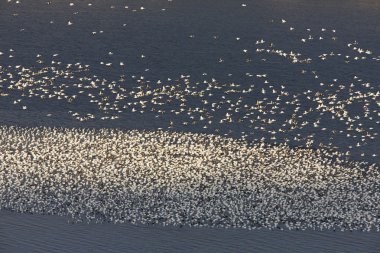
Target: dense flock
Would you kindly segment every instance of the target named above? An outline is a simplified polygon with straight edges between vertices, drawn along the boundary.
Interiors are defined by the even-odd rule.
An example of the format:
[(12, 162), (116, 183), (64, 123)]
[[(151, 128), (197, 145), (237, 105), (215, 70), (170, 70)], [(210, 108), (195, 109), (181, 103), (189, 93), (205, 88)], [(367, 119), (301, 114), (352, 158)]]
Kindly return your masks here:
[(29, 213), (65, 215), (71, 216), (73, 221), (84, 221), (167, 225), (184, 226), (258, 229), (262, 228), (277, 229), (318, 229), (380, 231), (380, 171), (378, 166), (355, 162), (345, 162), (339, 157), (332, 157), (327, 151), (297, 148), (293, 149), (285, 145), (272, 146), (264, 144), (252, 144), (239, 140), (212, 135), (169, 132), (126, 131), (106, 129), (24, 128), (2, 126), (0, 132), (0, 208)]

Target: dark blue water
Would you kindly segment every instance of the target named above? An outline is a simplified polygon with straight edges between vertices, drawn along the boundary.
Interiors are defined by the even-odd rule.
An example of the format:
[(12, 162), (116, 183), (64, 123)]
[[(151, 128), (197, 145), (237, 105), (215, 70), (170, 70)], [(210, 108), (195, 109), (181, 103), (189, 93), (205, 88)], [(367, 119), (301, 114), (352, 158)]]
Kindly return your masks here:
[[(117, 127), (127, 129), (154, 129), (161, 128), (173, 131), (204, 132), (274, 143), (288, 142), (292, 146), (322, 147), (341, 152), (349, 152), (350, 159), (379, 162), (378, 141), (379, 123), (380, 35), (380, 3), (374, 0), (352, 1), (273, 1), (188, 1), (183, 0), (117, 1), (71, 1), (75, 4), (71, 7), (68, 1), (33, 1), (9, 2), (2, 0), (0, 4), (0, 71), (0, 92), (8, 95), (0, 96), (0, 124), (28, 126), (101, 127)], [(104, 99), (110, 104), (107, 109), (101, 109), (96, 102)], [(78, 96), (70, 102), (67, 98), (58, 99), (59, 93)], [(84, 116), (89, 113), (95, 117), (80, 121), (74, 114)], [(96, 83), (96, 88), (79, 88), (77, 84), (90, 85), (92, 81)], [(295, 63), (289, 54), (299, 54)], [(140, 91), (144, 92), (143, 96), (135, 96)], [(125, 95), (117, 99), (117, 93)], [(359, 54), (358, 48), (365, 50)], [(140, 100), (146, 101), (143, 107)], [(116, 104), (119, 108), (111, 108)], [(155, 91), (156, 95), (148, 94)]]
[(311, 230), (301, 231), (258, 230), (200, 228), (149, 226), (138, 226), (130, 224), (96, 224), (92, 223), (88, 224), (81, 223), (73, 224), (67, 223), (65, 217), (19, 214), (2, 210), (0, 217), (0, 252), (69, 252), (177, 252), (372, 252), (376, 252), (379, 247), (379, 232), (350, 232), (316, 231)]

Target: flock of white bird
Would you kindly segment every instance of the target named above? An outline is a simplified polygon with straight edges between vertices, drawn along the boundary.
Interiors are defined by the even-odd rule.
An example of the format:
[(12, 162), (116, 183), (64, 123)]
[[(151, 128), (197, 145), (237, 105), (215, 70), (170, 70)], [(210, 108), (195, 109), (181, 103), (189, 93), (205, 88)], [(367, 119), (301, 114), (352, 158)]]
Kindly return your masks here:
[[(246, 64), (265, 63), (278, 59), (292, 66), (299, 66), (299, 76), (311, 79), (309, 88), (300, 92), (289, 83), (279, 81), (270, 72), (253, 70), (244, 74), (249, 86), (245, 83), (220, 81), (211, 74), (199, 73), (201, 80), (187, 73), (177, 76), (153, 80), (141, 74), (128, 76), (123, 72), (129, 63), (117, 59), (114, 52), (107, 50), (105, 59), (99, 59), (99, 64), (108, 70), (122, 69), (117, 80), (109, 80), (94, 72), (99, 67), (82, 62), (63, 62), (58, 51), (50, 55), (37, 54), (34, 66), (20, 64), (17, 50), (10, 48), (0, 48), (0, 103), (24, 111), (39, 111), (40, 105), (59, 104), (59, 110), (47, 111), (46, 117), (62, 117), (62, 110), (85, 127), (87, 122), (116, 121), (144, 115), (151, 120), (165, 122), (165, 126), (154, 131), (137, 131), (41, 128), (24, 128), (0, 126), (0, 207), (22, 212), (69, 215), (76, 220), (145, 223), (152, 224), (249, 228), (371, 230), (380, 228), (380, 180), (378, 164), (348, 162), (351, 153), (377, 161), (378, 151), (365, 147), (378, 142), (378, 127), (380, 120), (379, 83), (372, 83), (359, 74), (328, 79), (315, 67), (331, 60), (346, 65), (365, 63), (380, 64), (380, 55), (359, 45), (358, 41), (346, 42), (340, 51), (331, 51), (327, 45), (340, 42), (337, 30), (321, 28), (317, 31), (290, 26), (286, 19), (270, 20), (289, 34), (288, 39), (303, 44), (302, 52), (317, 43), (323, 52), (315, 57), (293, 50), (284, 49), (266, 38), (259, 38), (248, 47), (244, 46), (237, 53)], [(128, 11), (146, 11), (145, 7), (124, 7)], [(67, 21), (68, 29), (76, 29), (76, 19)], [(213, 64), (225, 64), (228, 60), (221, 56)], [(91, 34), (95, 37), (105, 32), (96, 29)], [(76, 15), (76, 2), (68, 3)], [(242, 43), (242, 37), (232, 37), (238, 43)], [(189, 34), (189, 39), (197, 40), (196, 34)], [(7, 0), (12, 4), (21, 4), (21, 1)], [(218, 40), (219, 36), (213, 35), (209, 40)], [(147, 67), (142, 73), (151, 73)], [(232, 79), (236, 74), (226, 73)], [(228, 138), (237, 135), (239, 140)], [(147, 58), (144, 53), (138, 58)]]
[[(186, 73), (179, 76), (152, 80), (142, 75), (127, 76), (122, 72), (128, 65), (123, 61), (112, 61), (116, 54), (111, 51), (107, 52), (108, 60), (99, 60), (100, 65), (106, 68), (122, 68), (118, 80), (109, 80), (94, 73), (93, 69), (99, 67), (80, 62), (72, 63), (63, 63), (58, 52), (48, 56), (37, 53), (35, 66), (24, 66), (17, 61), (17, 53), (14, 49), (0, 50), (0, 60), (9, 64), (0, 65), (0, 99), (16, 106), (21, 110), (39, 110), (38, 102), (47, 104), (54, 100), (60, 104), (76, 121), (113, 121), (133, 118), (133, 114), (148, 115), (153, 120), (158, 120), (167, 124), (163, 129), (198, 131), (238, 137), (254, 141), (267, 141), (275, 144), (287, 143), (293, 146), (302, 146), (314, 148), (324, 147), (350, 155), (354, 153), (356, 158), (361, 157), (377, 161), (377, 151), (367, 147), (377, 141), (379, 120), (379, 84), (366, 81), (364, 77), (354, 73), (349, 77), (338, 76), (330, 80), (324, 77), (313, 64), (321, 64), (330, 60), (339, 61), (343, 64), (352, 64), (362, 61), (378, 64), (380, 57), (371, 50), (361, 47), (357, 41), (345, 43), (345, 49), (320, 54), (316, 57), (307, 56), (294, 50), (285, 50), (267, 39), (259, 38), (251, 47), (243, 48), (238, 52), (247, 63), (273, 61), (274, 57), (278, 57), (290, 65), (300, 67), (300, 76), (309, 76), (312, 80), (307, 90), (301, 92), (293, 88), (292, 84), (279, 81), (270, 73), (265, 73), (256, 71), (244, 73), (249, 85), (245, 83), (219, 81), (209, 73), (203, 73), (204, 78), (200, 80)], [(303, 31), (288, 24), (285, 19), (269, 21), (284, 28), (289, 34), (288, 39), (308, 44), (317, 43), (322, 50), (330, 50), (329, 45), (336, 42), (339, 38), (335, 29), (320, 28), (317, 32), (308, 28)], [(215, 64), (222, 64), (227, 60), (222, 58), (216, 59)], [(57, 116), (53, 110), (46, 113), (46, 117)], [(76, 2), (68, 3), (75, 13)], [(14, 5), (22, 2), (8, 1)], [(237, 36), (237, 44), (243, 40)], [(188, 38), (196, 39), (194, 33)], [(119, 6), (110, 6), (110, 8), (122, 8)], [(74, 28), (75, 23), (68, 21)], [(144, 72), (151, 71), (147, 67)], [(231, 77), (233, 73), (225, 73)], [(147, 57), (142, 53), (141, 58)], [(219, 36), (212, 36), (217, 40)]]
[[(166, 123), (166, 127), (173, 130), (196, 129), (221, 134), (235, 134), (237, 126), (238, 135), (244, 139), (256, 140), (264, 140), (274, 143), (284, 142), (309, 147), (325, 147), (349, 154), (355, 149), (361, 156), (376, 157), (376, 152), (367, 153), (359, 150), (368, 144), (375, 142), (378, 136), (379, 112), (379, 100), (380, 92), (377, 85), (367, 82), (360, 77), (354, 75), (349, 82), (340, 82), (337, 78), (326, 83), (312, 84), (308, 90), (300, 92), (293, 89), (291, 85), (271, 81), (268, 73), (246, 73), (247, 77), (253, 81), (249, 86), (236, 83), (223, 83), (204, 73), (204, 80), (194, 80), (187, 74), (163, 80), (148, 80), (143, 76), (130, 76), (121, 75), (118, 80), (108, 80), (92, 73), (91, 66), (82, 63), (64, 64), (58, 60), (59, 55), (54, 54), (50, 63), (45, 62), (40, 54), (36, 56), (37, 62), (41, 67), (27, 67), (19, 65), (0, 66), (0, 97), (4, 103), (16, 105), (20, 110), (38, 110), (38, 104), (47, 104), (53, 101), (59, 102), (76, 121), (103, 121), (133, 118), (133, 114), (146, 114), (152, 116), (152, 120), (160, 120)], [(281, 50), (268, 49), (268, 44), (267, 49), (258, 47), (258, 54), (278, 54), (289, 59), (294, 64), (306, 64), (312, 59), (300, 59), (298, 54), (292, 52), (288, 54)], [(339, 141), (351, 139), (351, 144), (342, 148), (335, 144)], [(318, 72), (303, 70), (303, 74), (311, 74), (318, 78)], [(54, 112), (47, 112), (46, 117), (51, 117)], [(328, 136), (321, 142), (320, 135)], [(16, 53), (11, 49), (8, 56)]]
[(21, 212), (71, 216), (73, 221), (82, 221), (169, 225), (184, 226), (260, 229), (315, 229), (379, 231), (380, 225), (379, 207), (380, 199), (380, 167), (357, 162), (345, 162), (338, 157), (332, 157), (327, 151), (296, 148), (292, 149), (285, 145), (270, 146), (263, 143), (252, 145), (244, 141), (212, 135), (169, 132), (126, 131), (107, 129), (23, 128), (2, 126), (0, 130), (0, 207)]

